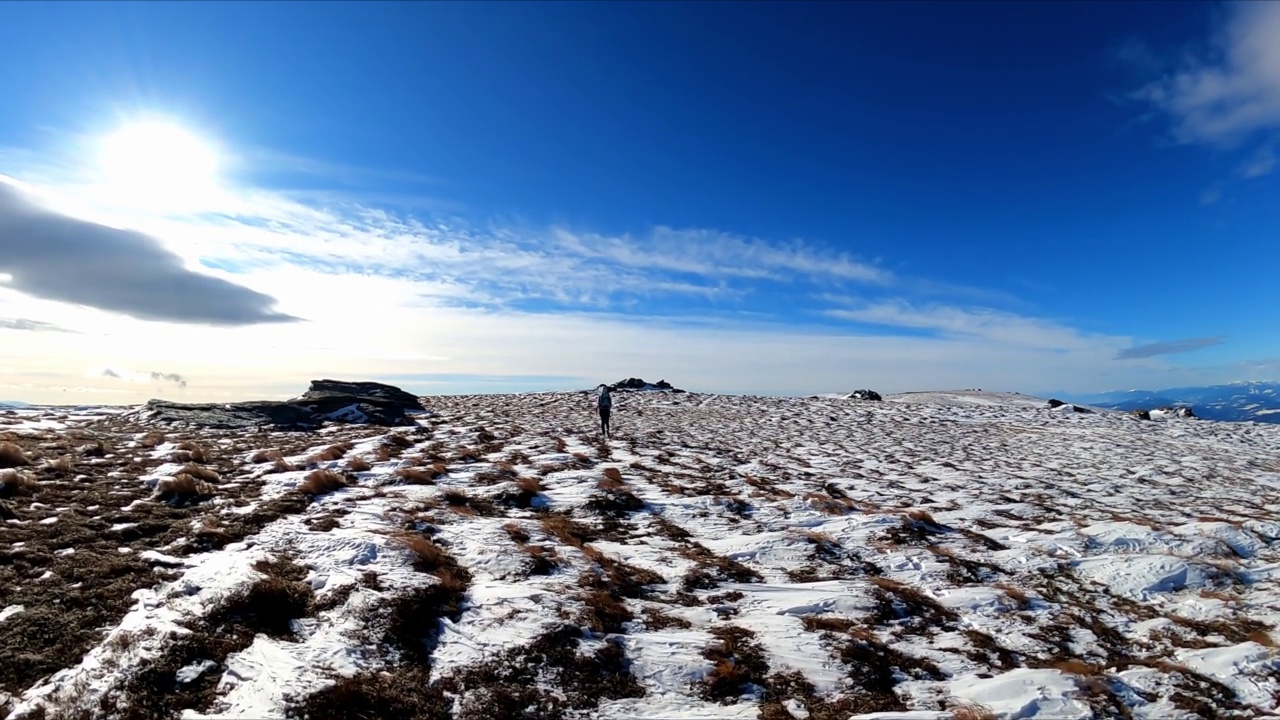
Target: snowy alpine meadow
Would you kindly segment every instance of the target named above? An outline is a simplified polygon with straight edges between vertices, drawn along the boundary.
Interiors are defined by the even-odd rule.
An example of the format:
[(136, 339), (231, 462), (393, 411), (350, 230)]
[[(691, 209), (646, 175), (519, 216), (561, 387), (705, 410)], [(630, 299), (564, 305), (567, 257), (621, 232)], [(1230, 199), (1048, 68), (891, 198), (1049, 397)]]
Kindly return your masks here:
[(143, 408), (20, 408), (0, 411), (0, 513), (0, 715), (10, 718), (486, 718), (810, 718), (1189, 718), (1274, 716), (1280, 704), (1280, 673), (1273, 632), (1280, 619), (1280, 426), (1049, 408), (1041, 398), (977, 392), (903, 394), (873, 401), (641, 392), (615, 394), (613, 440), (601, 442), (588, 393), (428, 397), (408, 428), (329, 423), (315, 432), (223, 430), (154, 422)]

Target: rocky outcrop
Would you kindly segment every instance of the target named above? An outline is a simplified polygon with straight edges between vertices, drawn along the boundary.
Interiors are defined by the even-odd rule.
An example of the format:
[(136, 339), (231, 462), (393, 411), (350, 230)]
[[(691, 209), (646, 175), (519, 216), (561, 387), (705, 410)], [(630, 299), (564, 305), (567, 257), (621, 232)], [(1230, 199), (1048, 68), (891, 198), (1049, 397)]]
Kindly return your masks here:
[(1127, 413), (1141, 420), (1151, 420), (1150, 412), (1145, 409), (1136, 409)]
[(219, 404), (191, 404), (152, 400), (136, 412), (139, 419), (153, 422), (225, 429), (267, 427), (304, 430), (317, 428), (326, 421), (391, 426), (412, 424), (407, 413), (424, 411), (417, 397), (394, 386), (373, 382), (350, 382), (325, 379), (313, 381), (306, 393), (287, 401), (254, 401)]
[(848, 399), (868, 401), (882, 401), (882, 396), (876, 391), (868, 389), (860, 389), (852, 392), (848, 395)]
[(642, 379), (638, 378), (628, 378), (608, 386), (610, 390), (615, 392), (642, 391), (666, 391), (676, 393), (684, 393), (685, 391), (674, 387), (668, 382), (664, 380), (660, 380), (656, 383), (649, 383)]
[(1066, 404), (1062, 401), (1055, 398), (1052, 398), (1048, 400), (1047, 404), (1049, 408), (1054, 409), (1062, 406)]

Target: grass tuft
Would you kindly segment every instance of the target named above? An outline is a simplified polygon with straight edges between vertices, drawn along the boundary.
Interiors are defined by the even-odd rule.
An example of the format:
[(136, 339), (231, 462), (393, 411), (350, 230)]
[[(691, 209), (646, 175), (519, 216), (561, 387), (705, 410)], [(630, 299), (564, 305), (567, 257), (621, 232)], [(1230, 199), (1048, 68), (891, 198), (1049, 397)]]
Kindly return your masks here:
[(10, 442), (0, 442), (0, 468), (11, 468), (28, 466), (32, 463), (20, 446)]
[(20, 496), (29, 497), (35, 494), (38, 490), (39, 486), (36, 480), (27, 473), (12, 469), (0, 470), (0, 498), (8, 498)]
[(331, 470), (316, 470), (307, 474), (303, 480), (296, 489), (305, 495), (314, 496), (322, 495), (348, 486), (347, 479), (342, 475)]

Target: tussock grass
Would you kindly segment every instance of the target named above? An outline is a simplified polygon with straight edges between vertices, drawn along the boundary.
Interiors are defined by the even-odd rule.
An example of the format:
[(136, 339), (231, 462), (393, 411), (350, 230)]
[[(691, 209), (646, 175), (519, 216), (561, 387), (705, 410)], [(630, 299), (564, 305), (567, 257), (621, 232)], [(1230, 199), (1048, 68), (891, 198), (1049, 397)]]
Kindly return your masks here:
[(997, 716), (992, 709), (987, 706), (975, 703), (963, 702), (953, 704), (947, 709), (951, 714), (952, 720), (996, 720)]
[(179, 471), (199, 480), (210, 483), (216, 483), (221, 482), (222, 478), (219, 473), (211, 469), (193, 464), (188, 464)]
[(259, 464), (270, 462), (278, 462), (283, 461), (284, 456), (281, 450), (274, 448), (266, 448), (255, 451), (250, 458), (250, 463)]
[(413, 439), (401, 434), (395, 433), (387, 435), (383, 439), (383, 443), (405, 449), (411, 448), (415, 444)]
[(32, 464), (30, 460), (21, 447), (11, 442), (0, 442), (0, 469), (20, 467), (24, 467)]
[(180, 472), (171, 478), (163, 478), (157, 484), (153, 499), (177, 505), (184, 505), (210, 497), (214, 494), (210, 485), (202, 480), (184, 472)]
[(362, 457), (358, 456), (348, 458), (347, 465), (347, 469), (353, 472), (362, 472), (372, 470), (372, 465)]
[(347, 479), (342, 475), (331, 470), (316, 470), (307, 474), (297, 488), (299, 492), (305, 495), (314, 496), (322, 495), (348, 486)]
[(435, 485), (435, 479), (440, 475), (433, 470), (415, 467), (398, 468), (395, 474), (398, 479), (405, 484), (424, 485)]
[(417, 571), (427, 573), (436, 573), (442, 568), (454, 567), (456, 563), (445, 549), (427, 537), (420, 535), (407, 533), (393, 536), (393, 540), (410, 551), (414, 557), (414, 567)]
[(705, 700), (731, 704), (749, 692), (753, 686), (763, 687), (769, 672), (767, 657), (763, 648), (756, 642), (754, 633), (744, 628), (733, 626), (727, 626), (712, 629), (711, 633), (717, 640), (703, 652), (703, 657), (713, 662), (713, 668), (701, 682), (698, 688), (699, 695)]
[(590, 528), (562, 514), (548, 514), (541, 519), (541, 525), (545, 531), (565, 544), (581, 549), (588, 543), (598, 539), (596, 532)]
[[(189, 440), (185, 440), (177, 445), (177, 450), (174, 455), (174, 462), (194, 462), (204, 464), (207, 460), (207, 454), (205, 448), (193, 441)], [(178, 456), (185, 453), (180, 460)]]
[(112, 453), (109, 447), (100, 439), (80, 447), (79, 452), (84, 457), (102, 458)]
[(336, 461), (344, 457), (351, 447), (348, 443), (337, 443), (329, 446), (319, 452), (312, 455), (307, 458), (307, 462), (314, 465), (319, 463)]
[(509, 522), (503, 525), (503, 529), (514, 542), (519, 545), (525, 545), (530, 539), (530, 535), (517, 522)]
[(149, 449), (154, 448), (165, 442), (166, 437), (163, 433), (156, 431), (151, 431), (142, 435), (138, 441), (139, 446)]
[(275, 460), (269, 472), (272, 473), (279, 473), (292, 472), (298, 469), (293, 465), (282, 458), (280, 458)]
[(23, 497), (29, 497), (35, 494), (39, 488), (38, 482), (28, 473), (19, 471), (15, 469), (6, 469), (0, 472), (0, 498)]
[(63, 455), (56, 460), (48, 462), (43, 468), (47, 471), (61, 476), (69, 475), (74, 472), (75, 467), (72, 455)]

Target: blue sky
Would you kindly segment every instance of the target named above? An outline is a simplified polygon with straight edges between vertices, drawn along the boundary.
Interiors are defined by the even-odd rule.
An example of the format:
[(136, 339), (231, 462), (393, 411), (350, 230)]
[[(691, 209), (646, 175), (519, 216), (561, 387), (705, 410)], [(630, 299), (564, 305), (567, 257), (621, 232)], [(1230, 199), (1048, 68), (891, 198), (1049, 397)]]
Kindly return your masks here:
[[(176, 299), (165, 281), (144, 299), (134, 277), (127, 304), (116, 290), (54, 287), (33, 245), (0, 270), (14, 279), (0, 287), (0, 333), (40, 336), (30, 349), (0, 351), (0, 367), (27, 378), (0, 395), (157, 393), (154, 385), (115, 386), (129, 377), (182, 376), (185, 383), (159, 389), (196, 396), (267, 391), (229, 375), (222, 362), (159, 355), (131, 340), (164, 332), (213, 332), (240, 347), (257, 333), (304, 337), (315, 346), (304, 354), (292, 341), (256, 356), (282, 388), (297, 373), (326, 370), (430, 379), (431, 390), (540, 389), (632, 375), (666, 375), (679, 385), (732, 392), (808, 393), (866, 385), (905, 391), (951, 385), (1083, 391), (1276, 377), (1280, 316), (1268, 278), (1280, 255), (1274, 160), (1280, 141), (1280, 4), (1112, 3), (118, 3), (0, 4), (0, 63), (21, 70), (0, 76), (0, 173), (84, 224), (83, 242), (105, 249), (95, 268), (131, 265), (129, 252), (168, 251), (183, 261), (163, 271), (201, 274), (209, 295)], [(216, 149), (217, 177), (161, 204), (153, 189), (198, 180), (152, 160), (148, 183), (101, 171), (97, 144), (110, 133), (158, 117)], [(364, 322), (378, 351), (363, 355), (326, 338), (352, 308), (331, 308), (304, 289), (318, 283), (368, 293), (369, 313), (410, 318), (418, 336)], [(102, 356), (48, 374), (40, 352)], [(138, 231), (146, 241), (94, 234), (103, 226)]]

